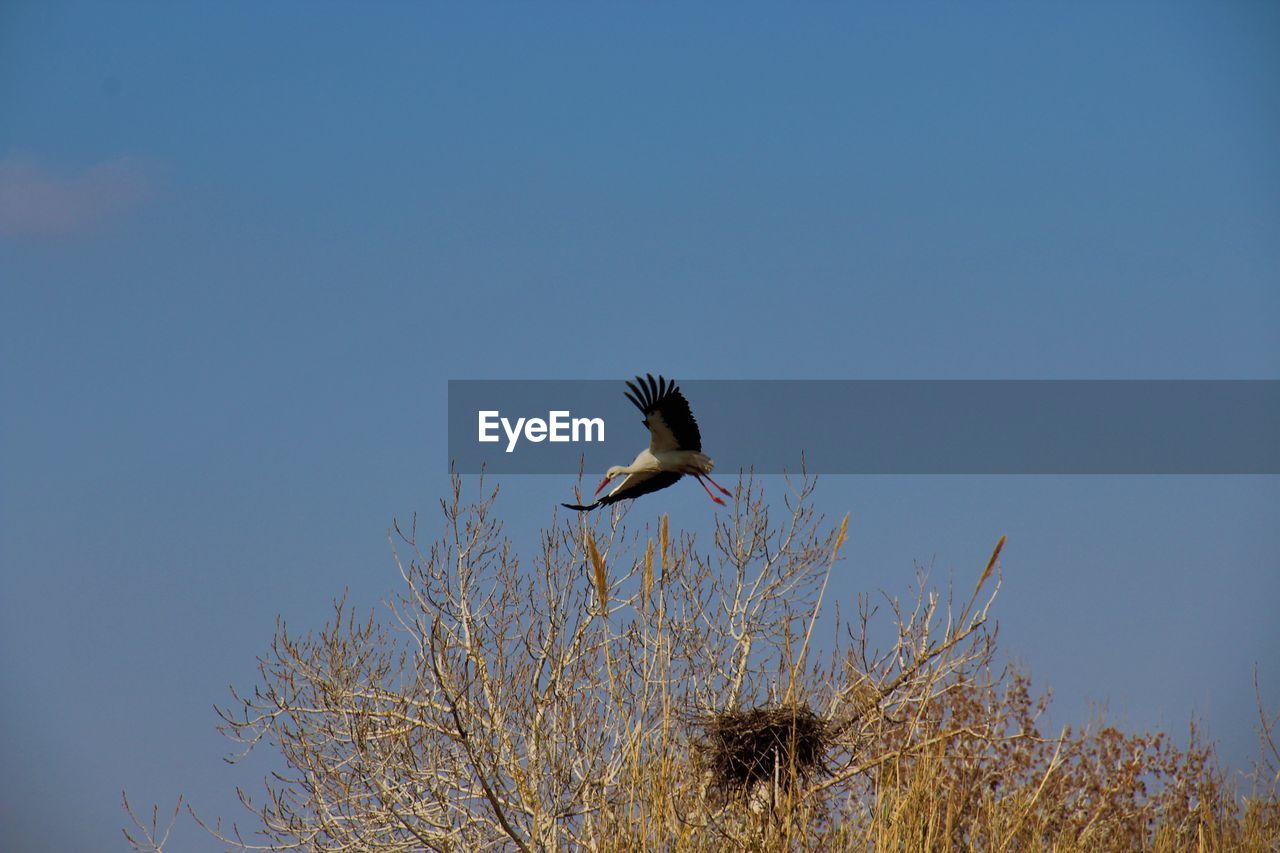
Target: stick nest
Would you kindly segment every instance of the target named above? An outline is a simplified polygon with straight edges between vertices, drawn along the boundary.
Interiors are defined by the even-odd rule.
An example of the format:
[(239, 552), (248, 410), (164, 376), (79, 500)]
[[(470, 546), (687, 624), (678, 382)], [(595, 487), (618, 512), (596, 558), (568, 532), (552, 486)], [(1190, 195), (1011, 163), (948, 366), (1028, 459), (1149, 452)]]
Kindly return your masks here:
[(723, 711), (706, 715), (700, 720), (704, 735), (697, 748), (700, 763), (711, 774), (711, 785), (725, 792), (748, 792), (758, 784), (775, 780), (785, 786), (806, 780), (822, 769), (831, 734), (827, 723), (805, 706), (786, 706)]

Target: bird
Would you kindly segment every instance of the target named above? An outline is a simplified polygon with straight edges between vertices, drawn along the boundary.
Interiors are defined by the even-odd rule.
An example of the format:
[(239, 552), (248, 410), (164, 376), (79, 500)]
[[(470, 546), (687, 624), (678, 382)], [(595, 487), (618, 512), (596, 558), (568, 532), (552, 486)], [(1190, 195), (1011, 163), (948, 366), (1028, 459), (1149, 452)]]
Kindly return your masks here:
[(629, 390), (624, 394), (644, 415), (643, 423), (650, 433), (650, 447), (641, 451), (629, 466), (610, 466), (596, 491), (596, 496), (616, 477), (626, 475), (622, 482), (606, 495), (587, 505), (563, 503), (563, 507), (582, 512), (654, 492), (671, 486), (686, 474), (695, 477), (713, 501), (723, 507), (724, 501), (713, 493), (703, 480), (709, 481), (723, 495), (732, 496), (732, 492), (722, 487), (709, 476), (714, 466), (712, 459), (702, 453), (700, 430), (687, 401), (674, 380), (647, 375), (625, 383)]

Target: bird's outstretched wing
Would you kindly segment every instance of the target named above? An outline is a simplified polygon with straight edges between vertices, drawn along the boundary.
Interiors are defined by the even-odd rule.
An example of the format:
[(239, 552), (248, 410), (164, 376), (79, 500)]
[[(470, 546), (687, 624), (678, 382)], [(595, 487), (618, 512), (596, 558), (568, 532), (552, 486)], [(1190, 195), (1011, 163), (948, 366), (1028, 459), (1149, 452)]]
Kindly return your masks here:
[(661, 451), (682, 450), (701, 451), (701, 438), (697, 422), (692, 413), (688, 402), (676, 385), (676, 381), (659, 376), (656, 381), (650, 373), (644, 378), (637, 376), (635, 383), (626, 381), (629, 391), (624, 394), (645, 415), (643, 423), (651, 432), (650, 451), (656, 453)]
[(588, 505), (578, 505), (563, 503), (564, 507), (581, 512), (589, 511), (622, 500), (638, 497), (668, 487), (680, 479), (683, 475), (677, 472), (656, 471), (629, 475), (619, 486), (607, 495)]

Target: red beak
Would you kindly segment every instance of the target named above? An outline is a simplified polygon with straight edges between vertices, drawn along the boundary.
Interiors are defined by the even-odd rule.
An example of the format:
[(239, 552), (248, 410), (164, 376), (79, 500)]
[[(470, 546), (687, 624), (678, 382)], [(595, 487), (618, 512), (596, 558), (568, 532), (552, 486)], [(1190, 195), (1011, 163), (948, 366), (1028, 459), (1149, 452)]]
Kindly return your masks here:
[(596, 490), (594, 494), (598, 495), (613, 478), (611, 477), (605, 477), (600, 484)]

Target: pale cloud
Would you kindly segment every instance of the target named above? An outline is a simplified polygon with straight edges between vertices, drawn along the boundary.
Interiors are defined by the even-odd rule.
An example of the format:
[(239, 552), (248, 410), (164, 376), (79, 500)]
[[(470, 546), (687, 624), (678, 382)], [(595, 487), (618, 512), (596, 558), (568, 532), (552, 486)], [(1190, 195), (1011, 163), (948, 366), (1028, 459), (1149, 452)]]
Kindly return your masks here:
[(156, 170), (146, 162), (135, 158), (114, 158), (74, 172), (52, 170), (33, 158), (19, 155), (8, 155), (0, 158), (0, 235), (64, 235), (77, 233), (131, 210), (151, 196), (156, 188)]

